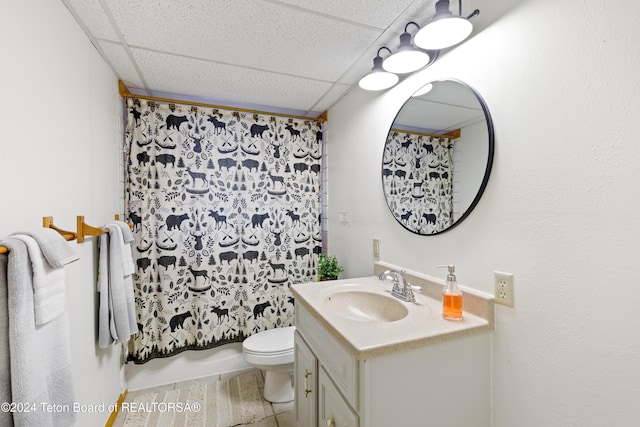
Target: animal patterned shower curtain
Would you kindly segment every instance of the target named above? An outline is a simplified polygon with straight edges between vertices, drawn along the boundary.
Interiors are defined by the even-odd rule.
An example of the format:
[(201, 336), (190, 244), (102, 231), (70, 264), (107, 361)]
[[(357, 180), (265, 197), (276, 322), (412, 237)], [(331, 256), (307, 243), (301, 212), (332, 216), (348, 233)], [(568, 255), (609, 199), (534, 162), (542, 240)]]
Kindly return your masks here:
[(127, 103), (126, 147), (127, 159), (126, 207), (136, 238), (133, 252), (137, 268), (133, 279), (139, 331), (130, 348), (129, 360), (140, 364), (154, 358), (170, 356), (189, 349), (203, 349), (243, 340), (252, 334), (271, 328), (292, 325), (294, 310), (289, 285), (312, 280), (321, 248), (320, 209), (320, 171), (322, 131), (319, 122), (276, 118), (261, 115), (156, 103), (129, 99)]
[(388, 136), (384, 151), (382, 176), (384, 193), (391, 211), (398, 222), (409, 230), (419, 234), (435, 234), (451, 226), (453, 215), (453, 179), (452, 156), (453, 140), (448, 138), (437, 138), (418, 133), (402, 131), (391, 131)]

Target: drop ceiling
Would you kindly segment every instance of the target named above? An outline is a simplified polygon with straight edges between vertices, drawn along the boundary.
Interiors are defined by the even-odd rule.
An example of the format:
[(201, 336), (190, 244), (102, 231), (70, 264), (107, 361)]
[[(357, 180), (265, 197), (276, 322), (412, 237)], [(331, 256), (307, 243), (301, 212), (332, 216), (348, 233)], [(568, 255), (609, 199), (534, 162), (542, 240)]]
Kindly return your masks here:
[[(62, 0), (105, 60), (132, 93), (288, 113), (315, 116), (328, 109), (357, 85), (358, 80), (371, 69), (373, 56), (381, 45), (396, 49), (406, 23), (412, 20), (422, 25), (434, 14), (435, 0), (189, 0), (182, 1), (156, 0)], [(452, 12), (457, 13), (457, 2), (452, 2)]]

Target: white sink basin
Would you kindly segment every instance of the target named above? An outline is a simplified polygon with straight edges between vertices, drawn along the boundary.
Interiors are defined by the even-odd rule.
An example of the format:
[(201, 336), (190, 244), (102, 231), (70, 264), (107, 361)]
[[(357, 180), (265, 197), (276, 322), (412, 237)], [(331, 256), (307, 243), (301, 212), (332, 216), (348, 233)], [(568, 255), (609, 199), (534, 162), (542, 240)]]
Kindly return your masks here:
[(326, 308), (336, 315), (352, 320), (366, 322), (393, 322), (402, 319), (408, 315), (408, 309), (402, 302), (392, 297), (376, 293), (358, 290), (345, 290), (334, 292), (328, 295), (325, 299), (323, 303)]
[(296, 321), (310, 321), (314, 319), (319, 322), (318, 327), (323, 327), (360, 361), (391, 354), (404, 349), (412, 349), (418, 346), (434, 344), (469, 335), (493, 330), (493, 298), (487, 298), (470, 293), (465, 295), (468, 307), (474, 304), (483, 305), (487, 317), (465, 312), (464, 320), (460, 322), (453, 322), (443, 319), (441, 313), (442, 302), (428, 295), (438, 295), (443, 283), (435, 282), (429, 277), (419, 277), (412, 274), (410, 278), (413, 283), (419, 283), (424, 293), (415, 293), (416, 302), (408, 303), (391, 296), (392, 283), (379, 280), (378, 276), (369, 276), (331, 281), (294, 284), (290, 287), (297, 306), (302, 309), (295, 314), (307, 313)]

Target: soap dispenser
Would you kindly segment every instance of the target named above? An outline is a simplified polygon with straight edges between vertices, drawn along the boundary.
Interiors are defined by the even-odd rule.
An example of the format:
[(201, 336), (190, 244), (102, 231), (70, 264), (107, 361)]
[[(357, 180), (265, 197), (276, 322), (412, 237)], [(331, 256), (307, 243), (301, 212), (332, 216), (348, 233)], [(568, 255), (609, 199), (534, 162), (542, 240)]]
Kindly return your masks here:
[(462, 293), (457, 284), (457, 280), (455, 274), (455, 265), (444, 265), (437, 267), (441, 268), (448, 267), (448, 273), (445, 286), (442, 291), (443, 301), (443, 305), (442, 314), (445, 319), (450, 320), (463, 320), (463, 308)]

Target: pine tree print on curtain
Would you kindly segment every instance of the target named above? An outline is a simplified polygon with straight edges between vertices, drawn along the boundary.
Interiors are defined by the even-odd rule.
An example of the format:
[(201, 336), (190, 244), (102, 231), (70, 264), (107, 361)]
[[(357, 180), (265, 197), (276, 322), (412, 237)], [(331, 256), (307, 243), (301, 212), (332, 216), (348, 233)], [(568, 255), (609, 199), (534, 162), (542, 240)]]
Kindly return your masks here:
[(314, 277), (321, 242), (319, 201), (321, 144), (322, 135), (320, 125), (313, 121), (282, 119), (222, 110), (207, 110), (128, 99), (126, 139), (128, 151), (126, 204), (129, 218), (133, 223), (136, 246), (133, 252), (137, 267), (134, 282), (139, 329), (129, 359), (140, 364), (157, 357), (165, 357), (190, 349), (203, 349), (243, 340), (248, 336), (269, 328), (290, 326), (293, 319), (293, 300), (289, 290), (290, 284), (308, 281)]
[(383, 187), (388, 206), (399, 223), (409, 230), (421, 234), (435, 234), (447, 228), (453, 223), (453, 183), (452, 154), (453, 140), (446, 138), (436, 138), (415, 133), (396, 131), (390, 133), (385, 144), (383, 162)]

